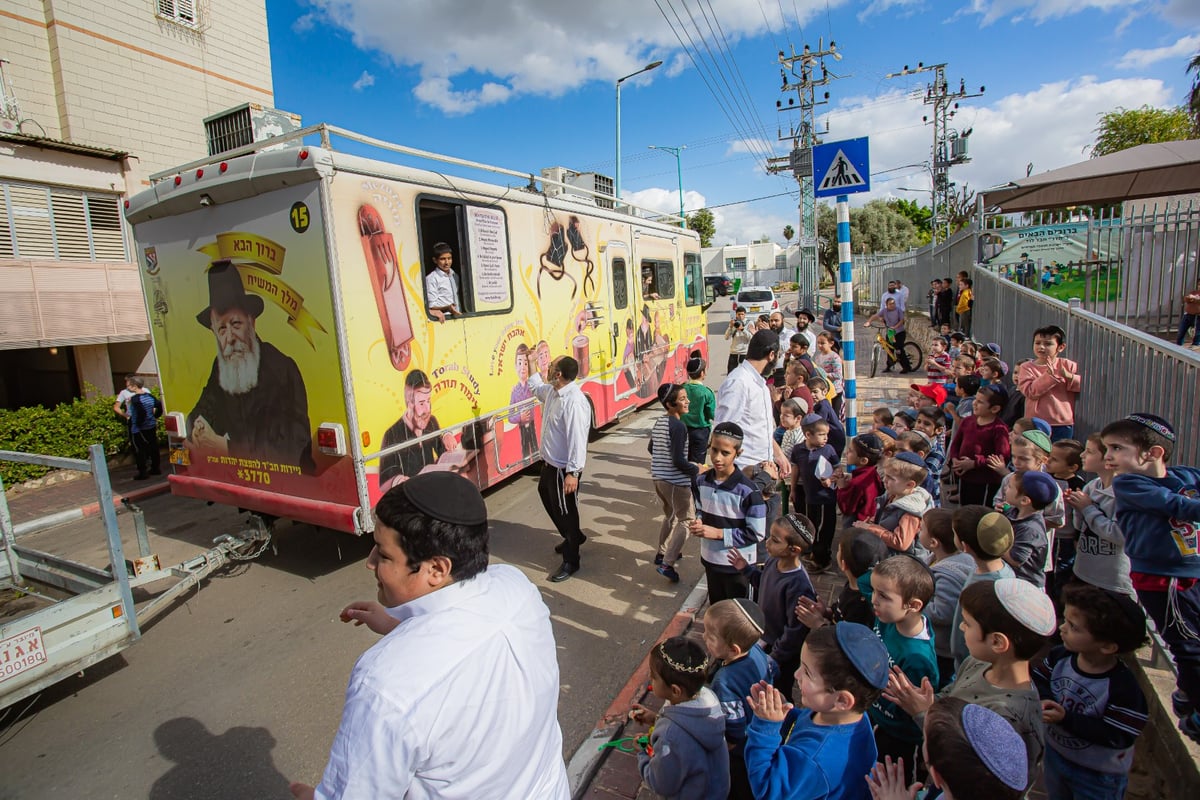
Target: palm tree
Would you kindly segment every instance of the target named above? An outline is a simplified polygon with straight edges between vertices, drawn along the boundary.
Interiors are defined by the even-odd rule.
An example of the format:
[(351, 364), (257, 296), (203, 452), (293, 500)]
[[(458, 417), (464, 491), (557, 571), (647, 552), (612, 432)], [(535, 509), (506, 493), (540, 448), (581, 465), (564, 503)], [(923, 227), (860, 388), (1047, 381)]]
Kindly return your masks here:
[(792, 226), (790, 224), (785, 226), (782, 233), (786, 243), (790, 244), (790, 240), (795, 236), (795, 232)]
[(1200, 51), (1190, 60), (1186, 70), (1187, 73), (1195, 73), (1188, 98), (1188, 108), (1192, 121), (1194, 132), (1200, 135)]

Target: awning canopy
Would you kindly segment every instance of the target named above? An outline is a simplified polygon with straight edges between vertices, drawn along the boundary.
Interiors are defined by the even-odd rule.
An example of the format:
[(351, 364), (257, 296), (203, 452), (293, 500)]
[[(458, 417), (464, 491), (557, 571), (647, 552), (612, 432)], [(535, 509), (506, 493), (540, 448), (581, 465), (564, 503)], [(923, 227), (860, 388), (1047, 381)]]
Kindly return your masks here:
[(1200, 192), (1200, 139), (1142, 145), (1022, 179), (982, 193), (984, 209), (1014, 212), (1082, 205), (1099, 205), (1137, 199)]

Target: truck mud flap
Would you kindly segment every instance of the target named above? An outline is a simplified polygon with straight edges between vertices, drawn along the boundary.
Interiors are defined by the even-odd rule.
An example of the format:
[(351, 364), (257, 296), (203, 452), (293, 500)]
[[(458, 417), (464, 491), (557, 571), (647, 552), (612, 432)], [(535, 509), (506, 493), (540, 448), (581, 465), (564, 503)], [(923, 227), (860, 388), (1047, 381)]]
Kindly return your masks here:
[(347, 505), (277, 493), (183, 475), (170, 475), (169, 480), (172, 493), (179, 496), (191, 497), (319, 526), (349, 533), (356, 533), (355, 520), (357, 506)]

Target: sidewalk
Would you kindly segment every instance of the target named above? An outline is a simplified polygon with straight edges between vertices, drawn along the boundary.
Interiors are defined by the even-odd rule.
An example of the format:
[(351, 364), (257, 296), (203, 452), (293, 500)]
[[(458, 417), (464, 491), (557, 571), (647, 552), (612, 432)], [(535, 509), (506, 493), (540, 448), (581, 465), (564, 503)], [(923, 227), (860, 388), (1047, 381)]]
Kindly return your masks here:
[[(99, 514), (100, 506), (95, 481), (88, 472), (58, 471), (36, 481), (6, 489), (7, 501), (16, 536), (75, 519)], [(137, 469), (133, 464), (110, 468), (109, 473), (115, 508), (122, 513), (121, 497), (134, 501), (167, 492), (170, 467), (163, 456), (164, 474), (153, 476), (143, 481), (133, 480)]]

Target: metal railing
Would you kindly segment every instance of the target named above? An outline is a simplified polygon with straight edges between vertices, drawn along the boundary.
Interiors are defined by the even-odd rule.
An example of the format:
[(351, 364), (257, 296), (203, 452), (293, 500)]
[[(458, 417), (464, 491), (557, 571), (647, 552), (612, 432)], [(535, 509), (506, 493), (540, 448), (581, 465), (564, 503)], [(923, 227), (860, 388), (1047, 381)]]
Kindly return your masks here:
[[(1006, 247), (1003, 255), (990, 257), (987, 268), (1000, 276), (1064, 301), (1077, 296), (1082, 308), (1135, 329), (1157, 335), (1174, 334), (1181, 314), (1183, 294), (1194, 288), (1200, 273), (1197, 250), (1200, 246), (1200, 205), (1192, 202), (1138, 204), (1073, 211), (1040, 212), (1029, 215), (991, 216), (985, 222), (983, 256), (988, 257), (990, 248)], [(1025, 278), (1013, 253), (1028, 249), (1035, 273)]]

